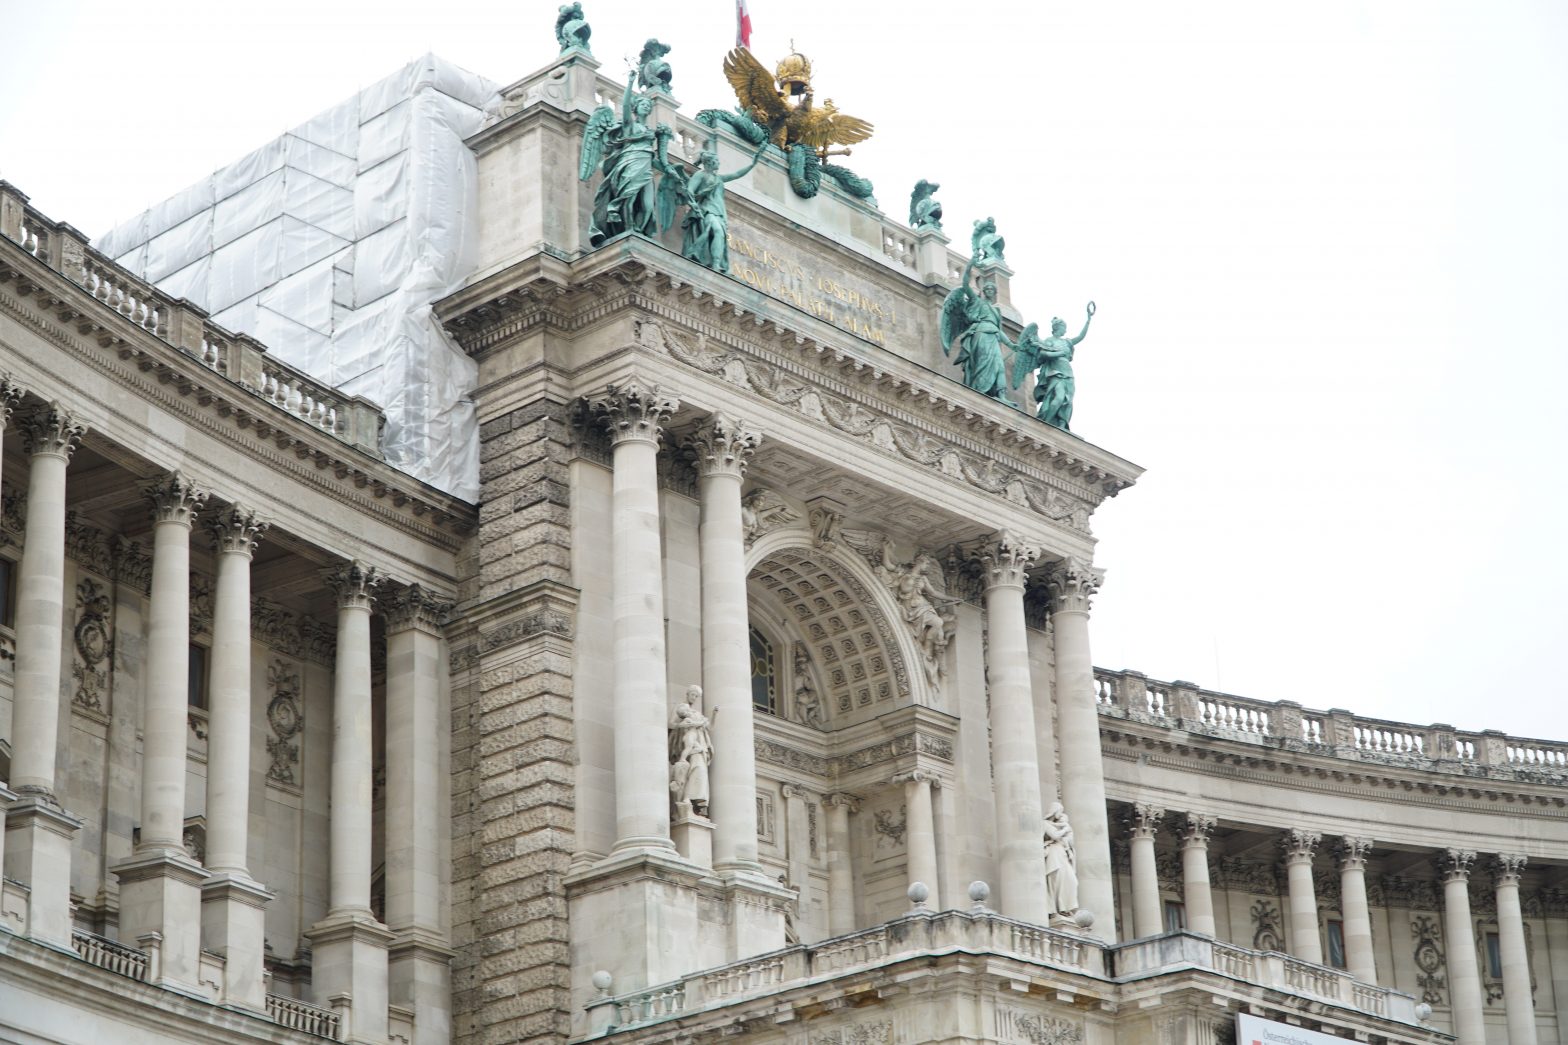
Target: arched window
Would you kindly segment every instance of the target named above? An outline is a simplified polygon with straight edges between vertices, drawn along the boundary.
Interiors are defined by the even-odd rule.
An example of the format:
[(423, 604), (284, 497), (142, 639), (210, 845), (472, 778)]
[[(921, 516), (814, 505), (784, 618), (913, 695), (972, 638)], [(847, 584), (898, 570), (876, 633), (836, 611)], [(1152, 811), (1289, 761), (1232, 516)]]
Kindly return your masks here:
[(777, 668), (772, 644), (758, 629), (752, 628), (749, 633), (750, 641), (752, 698), (754, 710), (772, 715), (777, 714), (777, 697), (778, 685)]

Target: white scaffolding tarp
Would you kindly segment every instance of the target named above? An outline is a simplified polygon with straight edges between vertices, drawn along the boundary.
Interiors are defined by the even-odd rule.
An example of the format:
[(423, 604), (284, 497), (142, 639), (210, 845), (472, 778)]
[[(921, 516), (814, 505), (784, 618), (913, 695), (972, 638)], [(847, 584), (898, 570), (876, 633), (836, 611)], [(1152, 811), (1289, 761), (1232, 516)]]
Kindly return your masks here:
[(431, 303), (458, 288), (472, 270), (477, 214), (476, 160), (463, 142), (500, 103), (495, 85), (429, 54), (98, 238), (97, 248), (162, 289), (206, 308), (218, 324), (257, 337), (277, 357), (352, 395), (362, 395), (385, 408), (388, 420), (383, 446), (388, 460), (420, 479), (472, 502), (478, 498), (477, 430), (471, 397), (477, 370), (471, 359), (445, 334), (431, 312)]

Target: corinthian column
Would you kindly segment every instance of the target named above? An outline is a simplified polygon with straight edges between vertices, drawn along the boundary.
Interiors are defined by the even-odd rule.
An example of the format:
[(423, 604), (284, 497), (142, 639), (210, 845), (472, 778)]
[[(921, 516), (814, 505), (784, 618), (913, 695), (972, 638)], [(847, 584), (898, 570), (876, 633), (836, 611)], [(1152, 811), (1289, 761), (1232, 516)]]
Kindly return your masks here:
[(188, 726), (190, 539), (193, 518), (206, 501), (207, 493), (177, 471), (152, 483), (144, 490), (154, 509), (153, 554), (144, 698), (140, 839), (131, 857), (112, 868), (121, 882), (119, 929), (131, 941), (153, 931), (162, 934), (162, 981), (195, 988), (199, 979), (201, 884), (208, 876), (183, 849)]
[(1142, 938), (1160, 934), (1164, 930), (1155, 853), (1155, 837), (1165, 810), (1145, 803), (1138, 803), (1132, 809), (1128, 818), (1130, 833), (1130, 856), (1133, 908), (1134, 938)]
[(1046, 576), (1053, 603), (1052, 614), (1056, 660), (1055, 673), (1060, 774), (1063, 804), (1075, 831), (1080, 903), (1096, 916), (1092, 932), (1109, 943), (1116, 940), (1116, 920), (1103, 766), (1088, 628), (1090, 601), (1103, 579), (1103, 572), (1075, 559), (1055, 562)]
[(907, 875), (909, 884), (920, 882), (927, 886), (932, 898), (940, 897), (939, 878), (932, 796), (933, 779), (927, 772), (913, 771), (895, 777), (892, 782), (903, 785), (905, 798), (906, 824)]
[(827, 813), (827, 838), (829, 935), (836, 936), (855, 931), (855, 878), (852, 867), (851, 842), (848, 819), (850, 813), (858, 809), (859, 799), (846, 793), (835, 793), (823, 797)]
[(24, 389), (8, 374), (0, 374), (0, 437), (9, 425), (14, 411), (20, 404), (25, 393)]
[(333, 735), (330, 788), (329, 913), (307, 933), (313, 944), (312, 990), (317, 1004), (328, 1005), (333, 995), (348, 994), (352, 1000), (352, 1023), (347, 1040), (357, 1042), (383, 1042), (387, 1031), (389, 931), (373, 916), (369, 905), (372, 851), (372, 712), (370, 620), (375, 591), (384, 581), (378, 570), (356, 561), (323, 571), (323, 579), (336, 595), (338, 607), (333, 706)]
[(1527, 856), (1515, 854), (1498, 854), (1495, 863), (1495, 882), (1505, 1008), (1510, 1045), (1536, 1045), (1537, 1033), (1529, 964), (1519, 892), (1520, 875), (1527, 861)]
[(1187, 928), (1192, 932), (1215, 936), (1217, 931), (1208, 863), (1208, 843), (1216, 822), (1214, 817), (1196, 813), (1187, 815), (1182, 832), (1182, 847), (1183, 892)]
[(1371, 839), (1348, 837), (1342, 838), (1336, 849), (1340, 872), (1344, 938), (1348, 971), (1357, 979), (1370, 984), (1377, 983), (1370, 914), (1365, 883), (1366, 860), (1373, 846)]
[(62, 809), (55, 794), (60, 696), (67, 462), (86, 429), (56, 403), (35, 411), (22, 426), (23, 443), (30, 460), (24, 543), (17, 586), (16, 654), (13, 696), (11, 785), (19, 797), (6, 816), (5, 875), (31, 888), (26, 934), (66, 949), (71, 943), (70, 891), (71, 839), (81, 822)]
[(1318, 833), (1300, 829), (1287, 829), (1280, 840), (1287, 872), (1290, 944), (1293, 953), (1297, 958), (1321, 965), (1323, 960), (1321, 941), (1319, 937), (1317, 908), (1312, 870), (1313, 855), (1322, 836)]
[(210, 685), (206, 821), (206, 864), (211, 876), (203, 887), (203, 946), (225, 956), (225, 1001), (258, 1011), (264, 1010), (264, 907), (271, 894), (251, 878), (247, 868), (252, 710), (251, 675), (250, 567), (257, 537), (266, 527), (251, 510), (234, 504), (208, 523), (217, 551)]
[(657, 453), (663, 424), (678, 407), (677, 399), (635, 381), (612, 387), (590, 405), (607, 428), (613, 447), (612, 510), (613, 660), (614, 747), (617, 850), (649, 848), (671, 852), (667, 754), (665, 740), (668, 726), (661, 542), (657, 474)]
[(999, 854), (1000, 911), (1008, 917), (1045, 924), (1055, 912), (1048, 909), (1045, 879), (1042, 801), (1023, 600), (1026, 572), (1040, 552), (1011, 534), (1002, 533), (981, 549), (988, 623), (987, 675), (990, 700), (992, 771), (996, 797), (996, 824)]
[[(741, 487), (744, 470), (761, 437), (745, 424), (720, 413), (709, 418), (691, 437), (688, 444), (699, 470), (702, 656), (704, 694), (712, 711), (713, 756), (710, 818), (714, 821), (714, 866), (720, 873), (742, 870), (760, 874), (757, 851), (756, 784), (744, 536), (741, 511)], [(804, 890), (808, 884), (802, 879), (792, 883)]]
[(1455, 1034), (1459, 1045), (1485, 1045), (1486, 1039), (1482, 991), (1477, 961), (1475, 939), (1468, 892), (1468, 879), (1477, 854), (1473, 850), (1447, 849), (1440, 854), (1437, 862), (1444, 888), (1444, 931)]
[(442, 752), (449, 744), (449, 726), (441, 695), (446, 666), (442, 628), (453, 606), (418, 585), (402, 588), (386, 601), (387, 651), (386, 718), (386, 813), (385, 818), (386, 924), (395, 937), (389, 956), (389, 996), (392, 1003), (415, 1011), (413, 1045), (446, 1045), (451, 1036), (450, 961), (453, 954), (442, 926), (442, 900), (447, 888), (441, 860), (441, 826), (450, 807), (448, 776), (443, 770)]

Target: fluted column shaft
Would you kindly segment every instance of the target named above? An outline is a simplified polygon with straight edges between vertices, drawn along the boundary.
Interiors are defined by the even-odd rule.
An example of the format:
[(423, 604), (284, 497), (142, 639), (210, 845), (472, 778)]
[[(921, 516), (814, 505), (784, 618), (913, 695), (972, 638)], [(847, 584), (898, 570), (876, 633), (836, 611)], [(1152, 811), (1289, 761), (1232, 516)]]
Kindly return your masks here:
[(86, 429), (57, 405), (37, 411), (24, 429), (24, 442), (31, 457), (24, 541), (17, 586), (16, 638), (11, 785), (23, 798), (30, 793), (54, 798), (59, 714), (65, 545), (66, 471), (70, 455)]
[(1043, 814), (1023, 598), (1027, 571), (1039, 551), (1010, 534), (1001, 534), (982, 550), (980, 560), (984, 570), (988, 628), (987, 675), (990, 700), (992, 771), (995, 790), (1000, 894), (999, 909), (1006, 916), (1044, 924), (1054, 912), (1048, 910), (1044, 865)]
[(1319, 936), (1317, 907), (1312, 870), (1313, 855), (1321, 837), (1319, 833), (1297, 829), (1286, 830), (1281, 841), (1287, 873), (1290, 945), (1295, 956), (1305, 961), (1322, 964), (1323, 958), (1321, 941)]
[(919, 882), (927, 886), (934, 901), (939, 895), (939, 877), (933, 807), (932, 779), (927, 773), (916, 771), (895, 778), (894, 782), (903, 784), (905, 798), (907, 870), (908, 885)]
[[(714, 868), (721, 872), (739, 870), (761, 873), (757, 849), (756, 784), (744, 535), (741, 505), (741, 487), (745, 465), (761, 437), (743, 423), (717, 413), (698, 429), (689, 444), (699, 470), (702, 655), (704, 693), (710, 712), (714, 754), (711, 776), (711, 818), (714, 823)], [(803, 880), (792, 883), (804, 890), (808, 884)]]
[(355, 562), (328, 572), (327, 580), (337, 594), (338, 606), (333, 707), (333, 736), (330, 784), (329, 915), (369, 912), (372, 853), (372, 802), (373, 778), (370, 622), (374, 593), (383, 580), (375, 568)]
[(209, 677), (206, 865), (209, 871), (247, 875), (251, 731), (251, 598), (250, 569), (256, 537), (265, 526), (251, 511), (236, 505), (220, 513), (210, 526), (217, 546), (217, 559)]
[(1182, 847), (1183, 893), (1187, 930), (1215, 937), (1217, 931), (1208, 861), (1208, 842), (1215, 823), (1215, 818), (1199, 814), (1188, 814), (1184, 825)]
[(1079, 902), (1096, 916), (1092, 932), (1103, 941), (1116, 942), (1116, 916), (1104, 776), (1088, 626), (1091, 596), (1097, 591), (1104, 573), (1081, 562), (1061, 561), (1046, 575), (1052, 598), (1059, 758), (1062, 801), (1075, 832)]
[(1142, 938), (1159, 934), (1164, 931), (1155, 852), (1155, 836), (1165, 810), (1143, 803), (1134, 806), (1130, 818), (1130, 861), (1132, 882), (1134, 938)]
[(183, 847), (189, 701), (190, 593), (190, 540), (193, 517), (205, 501), (206, 493), (176, 472), (150, 486), (147, 492), (154, 504), (153, 555), (149, 608), (143, 736), (140, 852)]
[(1342, 839), (1337, 851), (1340, 869), (1341, 905), (1347, 969), (1357, 979), (1370, 984), (1377, 983), (1370, 912), (1366, 893), (1365, 874), (1366, 859), (1372, 847), (1371, 840), (1347, 837)]
[(634, 382), (614, 388), (591, 405), (607, 427), (613, 446), (612, 507), (613, 662), (614, 748), (617, 850), (651, 848), (671, 851), (667, 750), (664, 741), (668, 727), (662, 557), (657, 472), (657, 455), (662, 423), (676, 410), (677, 401)]
[(855, 901), (854, 878), (851, 857), (851, 841), (848, 818), (851, 811), (858, 807), (858, 800), (848, 794), (838, 793), (824, 797), (827, 813), (829, 934), (835, 936), (855, 931)]
[(1527, 861), (1524, 855), (1502, 854), (1496, 857), (1496, 898), (1505, 1008), (1510, 1045), (1536, 1045), (1537, 1033), (1529, 963), (1519, 892), (1520, 875)]
[(1444, 890), (1444, 936), (1455, 1034), (1459, 1045), (1485, 1045), (1486, 1038), (1482, 989), (1477, 961), (1476, 945), (1468, 891), (1468, 879), (1476, 854), (1470, 850), (1448, 849), (1440, 855), (1439, 864)]

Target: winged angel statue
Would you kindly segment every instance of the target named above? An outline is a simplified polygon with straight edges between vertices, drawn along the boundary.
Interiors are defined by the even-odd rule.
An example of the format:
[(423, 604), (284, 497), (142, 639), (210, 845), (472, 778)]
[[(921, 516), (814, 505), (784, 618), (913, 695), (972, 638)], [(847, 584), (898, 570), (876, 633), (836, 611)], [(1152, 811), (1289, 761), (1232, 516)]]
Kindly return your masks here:
[(1001, 347), (1017, 348), (1003, 330), (1001, 312), (996, 302), (997, 288), (993, 281), (987, 280), (978, 293), (970, 284), (971, 274), (977, 260), (972, 256), (964, 271), (960, 285), (947, 295), (940, 316), (940, 338), (945, 355), (951, 355), (955, 342), (958, 348), (955, 362), (962, 367), (964, 385), (1009, 406), (1014, 405), (1007, 396), (1007, 370)]
[(770, 141), (788, 156), (791, 187), (804, 199), (817, 195), (823, 175), (834, 178), (844, 190), (861, 199), (872, 195), (871, 183), (843, 167), (827, 162), (830, 156), (849, 154), (846, 146), (866, 140), (873, 134), (873, 126), (865, 120), (841, 113), (830, 98), (817, 103), (811, 85), (811, 61), (799, 52), (786, 56), (771, 74), (746, 47), (737, 47), (726, 56), (723, 69), (740, 103), (735, 112), (711, 109), (700, 112), (697, 120), (713, 128), (722, 122), (755, 146)]
[(629, 231), (653, 237), (660, 229), (653, 171), (667, 168), (667, 144), (674, 131), (665, 123), (651, 129), (647, 124), (653, 101), (633, 90), (637, 72), (629, 73), (619, 113), (605, 104), (591, 114), (584, 133), (579, 172), (580, 180), (588, 180), (596, 168), (602, 168), (603, 177), (595, 192), (589, 232), (591, 246), (596, 247), (612, 237)]

